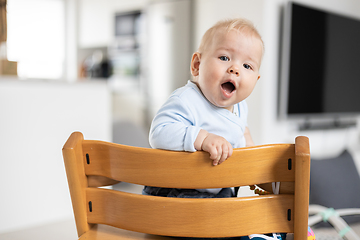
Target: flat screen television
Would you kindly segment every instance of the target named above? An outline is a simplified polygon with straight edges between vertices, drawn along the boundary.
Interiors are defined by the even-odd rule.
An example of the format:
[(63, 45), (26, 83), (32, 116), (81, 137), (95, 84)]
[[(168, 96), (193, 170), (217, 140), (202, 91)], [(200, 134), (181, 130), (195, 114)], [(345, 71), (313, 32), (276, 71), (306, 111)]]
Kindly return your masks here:
[(360, 114), (360, 20), (336, 14), (291, 2), (290, 1), (286, 7), (284, 16), (281, 67), (279, 114), (281, 118), (291, 119), (332, 118), (337, 119), (347, 116), (356, 116)]

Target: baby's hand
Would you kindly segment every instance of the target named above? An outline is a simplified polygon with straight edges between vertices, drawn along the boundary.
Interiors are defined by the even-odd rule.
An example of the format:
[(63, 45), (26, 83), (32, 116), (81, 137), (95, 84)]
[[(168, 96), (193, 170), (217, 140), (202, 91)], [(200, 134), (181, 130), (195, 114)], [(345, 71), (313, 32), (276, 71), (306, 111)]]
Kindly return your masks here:
[(214, 134), (208, 133), (203, 142), (202, 141), (201, 149), (209, 153), (210, 155), (210, 159), (214, 160), (213, 161), (213, 165), (217, 165), (222, 163), (223, 162), (232, 155), (233, 151), (233, 149), (230, 143), (224, 138), (220, 136)]

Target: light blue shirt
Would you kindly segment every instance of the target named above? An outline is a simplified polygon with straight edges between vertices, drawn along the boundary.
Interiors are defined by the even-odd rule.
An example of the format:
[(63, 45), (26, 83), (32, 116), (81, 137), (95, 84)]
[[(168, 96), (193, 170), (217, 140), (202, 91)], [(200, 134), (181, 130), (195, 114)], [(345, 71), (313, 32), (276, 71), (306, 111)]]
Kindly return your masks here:
[(226, 109), (215, 106), (207, 100), (197, 86), (197, 85), (190, 81), (186, 85), (174, 91), (157, 113), (151, 125), (149, 137), (149, 141), (152, 148), (180, 151), (184, 151), (195, 152), (194, 143), (200, 130), (203, 129), (209, 132), (223, 137), (235, 148), (245, 147), (246, 144), (244, 134), (247, 123), (248, 108), (245, 101), (235, 104), (233, 113)]

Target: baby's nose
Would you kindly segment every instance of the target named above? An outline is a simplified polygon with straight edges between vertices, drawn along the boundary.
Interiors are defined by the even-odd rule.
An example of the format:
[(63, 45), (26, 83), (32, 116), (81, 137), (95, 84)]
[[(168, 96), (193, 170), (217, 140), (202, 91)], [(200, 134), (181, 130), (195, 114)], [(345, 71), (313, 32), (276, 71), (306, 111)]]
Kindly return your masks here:
[(234, 66), (233, 66), (228, 69), (228, 73), (232, 74), (236, 74), (234, 75), (239, 76), (239, 72), (238, 68), (237, 68)]

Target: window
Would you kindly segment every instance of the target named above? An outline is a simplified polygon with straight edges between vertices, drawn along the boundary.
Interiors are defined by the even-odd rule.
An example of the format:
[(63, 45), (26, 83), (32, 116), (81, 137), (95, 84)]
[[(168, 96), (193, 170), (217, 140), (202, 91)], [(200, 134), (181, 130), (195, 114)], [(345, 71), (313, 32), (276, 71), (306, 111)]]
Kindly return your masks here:
[(7, 11), (8, 28), (7, 51), (8, 60), (18, 62), (18, 74), (19, 78), (62, 79), (64, 71), (65, 49), (65, 31), (64, 27), (65, 21), (64, 4), (64, 0), (8, 0)]

